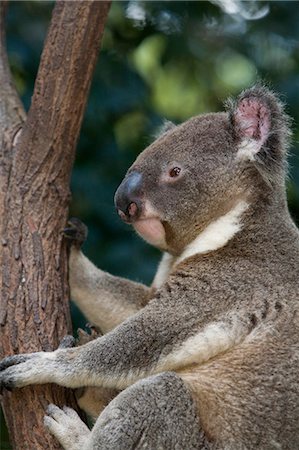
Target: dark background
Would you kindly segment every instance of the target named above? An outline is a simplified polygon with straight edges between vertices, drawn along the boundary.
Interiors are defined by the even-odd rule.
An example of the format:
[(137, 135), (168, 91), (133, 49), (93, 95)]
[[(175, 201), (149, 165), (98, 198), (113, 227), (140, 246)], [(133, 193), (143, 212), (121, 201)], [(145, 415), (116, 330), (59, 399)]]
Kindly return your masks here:
[[(235, 95), (259, 79), (266, 81), (287, 104), (287, 111), (294, 119), (293, 127), (294, 137), (290, 160), (290, 174), (288, 182), (289, 204), (294, 218), (299, 223), (299, 166), (298, 153), (299, 77), (299, 5), (297, 1), (245, 2), (234, 0), (226, 2), (216, 0), (212, 2), (198, 1), (171, 1), (149, 2), (129, 1), (113, 2), (106, 29), (100, 58), (96, 70), (83, 125), (72, 180), (72, 199), (70, 215), (80, 217), (89, 226), (89, 235), (84, 252), (102, 268), (115, 274), (150, 283), (160, 254), (146, 244), (118, 219), (113, 204), (113, 195), (124, 174), (138, 153), (153, 140), (153, 136), (165, 118), (178, 123), (202, 112), (221, 110), (223, 102), (228, 96)], [(36, 1), (13, 1), (10, 5), (7, 21), (7, 42), (10, 62), (17, 88), (28, 110), (39, 61), (54, 2)], [(76, 308), (72, 307), (74, 327), (84, 326), (85, 321)], [(0, 449), (10, 449), (2, 417)]]

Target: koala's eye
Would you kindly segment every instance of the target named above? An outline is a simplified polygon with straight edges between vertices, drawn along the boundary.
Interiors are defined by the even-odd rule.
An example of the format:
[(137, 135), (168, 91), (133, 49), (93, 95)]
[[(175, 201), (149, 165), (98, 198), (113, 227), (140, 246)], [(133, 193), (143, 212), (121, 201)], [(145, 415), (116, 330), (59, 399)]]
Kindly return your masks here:
[(163, 171), (161, 175), (161, 182), (164, 183), (174, 183), (182, 178), (182, 177), (185, 173), (185, 170), (183, 166), (179, 162), (173, 161), (169, 165), (168, 163), (168, 167), (166, 166)]
[(179, 167), (173, 167), (171, 170), (170, 168), (169, 175), (172, 179), (173, 178), (178, 177), (181, 171), (181, 168)]

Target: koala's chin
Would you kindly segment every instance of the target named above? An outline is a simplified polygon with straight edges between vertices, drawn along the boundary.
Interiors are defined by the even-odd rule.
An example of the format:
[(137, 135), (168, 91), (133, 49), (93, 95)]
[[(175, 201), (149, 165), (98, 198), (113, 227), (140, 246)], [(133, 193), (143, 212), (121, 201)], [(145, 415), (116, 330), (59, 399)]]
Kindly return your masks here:
[(161, 222), (158, 218), (146, 218), (144, 219), (140, 219), (134, 222), (133, 226), (135, 230), (145, 241), (154, 246), (163, 249), (166, 247), (165, 238), (165, 230)]

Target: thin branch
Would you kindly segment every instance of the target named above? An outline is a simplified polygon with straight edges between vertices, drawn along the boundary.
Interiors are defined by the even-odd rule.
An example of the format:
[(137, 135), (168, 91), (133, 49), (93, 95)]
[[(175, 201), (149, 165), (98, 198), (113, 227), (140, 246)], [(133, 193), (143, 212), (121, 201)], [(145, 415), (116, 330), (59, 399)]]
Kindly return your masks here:
[(13, 147), (11, 144), (15, 142), (15, 138), (18, 134), (26, 118), (25, 112), (23, 106), (15, 88), (10, 71), (6, 48), (5, 23), (5, 18), (8, 6), (8, 1), (1, 1), (0, 4), (0, 232), (2, 229), (2, 224), (4, 209), (5, 191), (6, 193), (12, 162), (12, 153)]
[(11, 76), (7, 54), (6, 49), (5, 22), (5, 18), (8, 6), (8, 1), (1, 1), (0, 4), (0, 131), (2, 132), (8, 128), (15, 128), (15, 126), (21, 123), (25, 120), (25, 114), (24, 109), (16, 90)]

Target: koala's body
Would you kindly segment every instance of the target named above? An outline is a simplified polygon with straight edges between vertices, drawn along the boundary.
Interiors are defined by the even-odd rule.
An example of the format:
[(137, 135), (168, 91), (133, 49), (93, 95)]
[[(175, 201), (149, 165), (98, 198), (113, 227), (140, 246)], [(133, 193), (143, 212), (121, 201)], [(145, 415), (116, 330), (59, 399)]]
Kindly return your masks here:
[[(70, 256), (70, 277), (71, 295), (88, 319), (102, 330), (103, 336), (77, 348), (8, 357), (1, 362), (0, 381), (4, 387), (20, 387), (28, 384), (52, 382), (71, 387), (104, 387), (124, 390), (102, 411), (91, 432), (72, 410), (50, 406), (44, 423), (66, 449), (109, 449), (252, 450), (295, 450), (299, 448), (299, 323), (298, 310), (299, 288), (299, 234), (288, 212), (285, 188), (286, 152), (289, 136), (288, 120), (278, 99), (262, 86), (243, 92), (236, 102), (228, 104), (228, 112), (198, 116), (177, 127), (171, 127), (138, 157), (116, 193), (115, 201), (120, 217), (131, 224), (141, 236), (164, 253), (152, 286), (148, 287), (110, 275), (98, 269), (73, 245)], [(95, 415), (101, 411), (91, 401), (90, 412)], [(94, 394), (84, 396), (94, 400)]]

